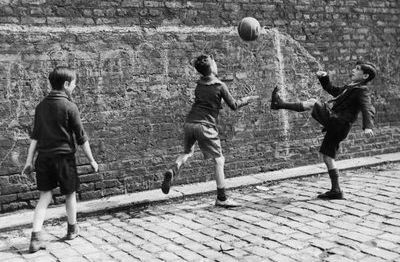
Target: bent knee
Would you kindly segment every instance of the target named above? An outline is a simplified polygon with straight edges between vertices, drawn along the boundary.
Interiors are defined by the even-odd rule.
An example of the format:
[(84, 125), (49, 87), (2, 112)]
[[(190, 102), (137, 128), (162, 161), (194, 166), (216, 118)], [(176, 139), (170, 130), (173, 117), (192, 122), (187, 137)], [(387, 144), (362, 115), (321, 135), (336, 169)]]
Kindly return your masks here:
[(323, 154), (322, 153), (322, 158), (324, 163), (327, 164), (331, 164), (334, 160), (335, 159), (327, 155)]
[(303, 101), (303, 105), (304, 109), (308, 110), (313, 108), (314, 106), (318, 101), (317, 99), (312, 98), (308, 100), (304, 102)]
[(218, 164), (224, 164), (225, 162), (225, 157), (224, 156), (221, 156), (214, 158), (214, 161)]

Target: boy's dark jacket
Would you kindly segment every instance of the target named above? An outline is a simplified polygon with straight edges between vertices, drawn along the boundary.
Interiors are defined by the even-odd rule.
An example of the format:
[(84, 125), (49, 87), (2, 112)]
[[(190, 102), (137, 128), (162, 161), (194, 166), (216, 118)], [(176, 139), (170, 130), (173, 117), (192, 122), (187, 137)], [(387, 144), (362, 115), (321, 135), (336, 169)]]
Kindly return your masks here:
[(333, 117), (335, 117), (341, 122), (352, 124), (356, 121), (360, 110), (362, 114), (362, 129), (373, 129), (374, 125), (373, 121), (375, 114), (375, 109), (371, 102), (370, 93), (368, 87), (364, 84), (361, 83), (353, 85), (348, 85), (341, 87), (337, 87), (332, 84), (328, 76), (318, 78), (324, 90), (336, 98), (330, 101), (334, 102), (333, 103), (332, 110), (334, 112)]
[(75, 153), (76, 149), (75, 144), (75, 140), (79, 146), (88, 141), (88, 138), (81, 123), (79, 111), (77, 105), (71, 101), (69, 97), (65, 92), (61, 91), (52, 90), (46, 98), (40, 102), (35, 111), (34, 127), (30, 138), (38, 141), (38, 152), (42, 154), (52, 156), (60, 154), (66, 154)]

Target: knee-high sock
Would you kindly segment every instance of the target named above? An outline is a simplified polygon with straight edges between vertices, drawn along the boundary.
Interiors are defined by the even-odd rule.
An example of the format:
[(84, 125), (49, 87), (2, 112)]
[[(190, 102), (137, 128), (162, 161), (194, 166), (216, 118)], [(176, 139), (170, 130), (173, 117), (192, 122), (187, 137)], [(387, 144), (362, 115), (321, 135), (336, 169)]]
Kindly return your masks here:
[(303, 104), (300, 102), (290, 102), (280, 101), (278, 107), (281, 109), (286, 109), (294, 111), (301, 112), (305, 111)]
[(331, 182), (331, 190), (334, 191), (339, 192), (340, 190), (338, 176), (339, 178), (339, 173), (338, 169), (335, 168), (335, 169), (328, 170), (329, 175)]
[(225, 192), (225, 188), (217, 188), (217, 196), (218, 200), (222, 201), (226, 201), (227, 198)]

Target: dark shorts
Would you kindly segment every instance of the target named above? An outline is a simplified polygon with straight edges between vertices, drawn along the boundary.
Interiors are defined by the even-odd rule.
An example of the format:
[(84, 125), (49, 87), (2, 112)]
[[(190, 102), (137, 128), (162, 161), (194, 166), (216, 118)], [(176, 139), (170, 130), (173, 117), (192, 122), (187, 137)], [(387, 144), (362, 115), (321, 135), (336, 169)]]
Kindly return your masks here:
[(327, 104), (317, 102), (314, 106), (312, 112), (312, 117), (316, 120), (323, 126), (326, 133), (320, 148), (319, 152), (332, 158), (335, 159), (339, 148), (340, 142), (344, 140), (347, 136), (351, 128), (351, 124), (343, 122), (338, 119), (335, 113), (331, 110)]
[(200, 148), (205, 158), (217, 158), (222, 156), (222, 152), (221, 143), (219, 137), (218, 132), (216, 128), (210, 125), (199, 123), (185, 123), (184, 128), (184, 153), (186, 154), (194, 152), (194, 145), (197, 141)]
[(39, 153), (35, 163), (36, 177), (37, 183), (37, 187), (39, 191), (49, 191), (59, 186), (61, 194), (66, 195), (74, 192), (79, 189), (79, 178), (77, 172), (76, 162), (74, 154), (47, 156), (42, 155)]

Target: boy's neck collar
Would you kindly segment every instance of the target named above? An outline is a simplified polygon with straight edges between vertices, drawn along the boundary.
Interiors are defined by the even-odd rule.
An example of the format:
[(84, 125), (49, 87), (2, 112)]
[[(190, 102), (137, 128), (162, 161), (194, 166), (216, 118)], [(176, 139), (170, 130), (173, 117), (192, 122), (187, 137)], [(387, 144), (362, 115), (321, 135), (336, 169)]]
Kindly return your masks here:
[(358, 82), (352, 82), (349, 84), (348, 85), (349, 87), (361, 85), (365, 85), (368, 84), (364, 81), (360, 81)]
[(212, 74), (205, 76), (201, 76), (200, 81), (200, 82), (204, 83), (211, 84), (219, 82), (222, 82), (213, 74)]
[(49, 94), (51, 96), (64, 97), (71, 101), (73, 101), (71, 96), (68, 91), (64, 89), (62, 90), (58, 90), (52, 89)]
[(61, 89), (59, 90), (55, 89), (51, 89), (51, 92), (57, 92), (61, 93), (64, 92), (65, 94), (66, 90), (65, 89)]

